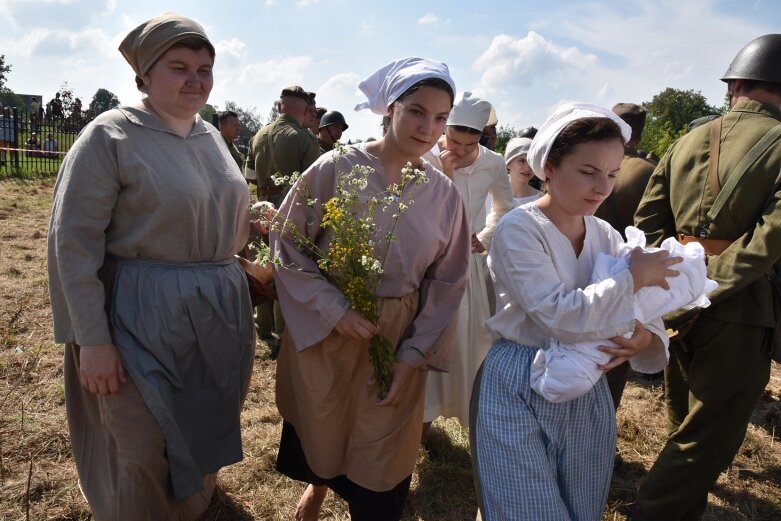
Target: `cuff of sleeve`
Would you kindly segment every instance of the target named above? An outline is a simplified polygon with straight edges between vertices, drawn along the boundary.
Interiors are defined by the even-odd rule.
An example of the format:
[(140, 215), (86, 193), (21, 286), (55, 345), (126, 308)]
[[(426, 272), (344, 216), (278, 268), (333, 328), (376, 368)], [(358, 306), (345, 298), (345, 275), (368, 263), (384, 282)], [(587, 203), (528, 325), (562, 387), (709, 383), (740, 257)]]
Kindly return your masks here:
[(424, 352), (413, 346), (402, 346), (399, 350), (396, 355), (397, 360), (401, 361), (414, 368), (419, 368), (426, 363), (426, 357)]

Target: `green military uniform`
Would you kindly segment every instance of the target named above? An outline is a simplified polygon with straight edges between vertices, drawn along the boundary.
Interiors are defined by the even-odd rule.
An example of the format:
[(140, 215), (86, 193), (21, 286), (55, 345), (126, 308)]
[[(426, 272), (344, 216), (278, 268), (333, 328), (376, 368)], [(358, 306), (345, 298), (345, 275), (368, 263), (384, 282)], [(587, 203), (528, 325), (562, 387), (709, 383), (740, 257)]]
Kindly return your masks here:
[(624, 236), (625, 228), (633, 225), (635, 212), (639, 204), (649, 180), (654, 170), (654, 165), (645, 159), (640, 157), (635, 148), (626, 146), (617, 179), (611, 194), (598, 209), (595, 215), (609, 223)]
[(281, 114), (276, 120), (258, 131), (251, 141), (247, 162), (251, 169), (254, 164), (254, 170), (257, 177), (257, 193), (258, 199), (273, 202), (278, 208), (290, 186), (276, 186), (270, 176), (277, 174), (287, 176), (295, 172), (302, 173), (321, 155), (315, 137), (301, 126), (296, 119), (286, 114)]
[(223, 137), (230, 153), (239, 168), (240, 172), (244, 166), (244, 157), (235, 145), (235, 144), (228, 140)]
[[(730, 463), (742, 443), (751, 414), (769, 379), (770, 360), (766, 350), (775, 324), (771, 286), (765, 275), (781, 258), (781, 142), (777, 141), (746, 172), (710, 229), (709, 238), (733, 241), (719, 256), (708, 256), (708, 276), (720, 284), (709, 297), (713, 303), (691, 322), (692, 312), (682, 312), (666, 318), (668, 323), (686, 332), (673, 338), (670, 347), (671, 362), (665, 372), (665, 389), (670, 435), (657, 460), (638, 491), (637, 510), (632, 520), (661, 520), (698, 519), (707, 505), (707, 494), (720, 474)], [(705, 124), (684, 136), (672, 146), (652, 175), (636, 215), (636, 225), (646, 233), (650, 244), (656, 246), (665, 238), (680, 233), (697, 237), (700, 225), (716, 198), (708, 182), (711, 124)], [(722, 187), (737, 164), (766, 133), (781, 121), (781, 109), (754, 101), (742, 101), (722, 118), (720, 134), (721, 149), (718, 160), (718, 177)]]
[(333, 145), (329, 145), (324, 141), (318, 137), (317, 140), (319, 147), (319, 148), (321, 155), (333, 150)]

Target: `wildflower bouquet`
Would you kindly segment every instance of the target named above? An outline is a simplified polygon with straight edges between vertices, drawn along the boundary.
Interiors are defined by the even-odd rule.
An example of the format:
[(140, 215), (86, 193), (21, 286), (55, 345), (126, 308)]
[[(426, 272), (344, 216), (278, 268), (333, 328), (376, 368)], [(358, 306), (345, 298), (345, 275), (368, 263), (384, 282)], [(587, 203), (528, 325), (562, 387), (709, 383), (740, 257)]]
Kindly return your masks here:
[[(335, 194), (323, 203), (311, 197), (305, 182), (295, 184), (293, 188), (302, 202), (314, 209), (323, 229), (330, 230), (332, 235), (327, 251), (320, 248), (309, 238), (304, 236), (294, 225), (278, 217), (272, 224), (272, 229), (293, 239), (300, 249), (309, 253), (326, 279), (343, 293), (353, 309), (376, 325), (379, 319), (378, 299), (376, 292), (383, 275), (390, 245), (395, 238), (394, 231), (400, 217), (413, 202), (412, 197), (417, 186), (429, 182), (424, 172), (408, 164), (403, 168), (400, 183), (389, 185), (383, 193), (366, 194), (368, 179), (374, 172), (373, 168), (363, 165), (356, 165), (348, 172), (340, 172), (337, 167)], [(387, 338), (378, 334), (370, 339), (369, 356), (381, 399), (389, 392), (392, 376), (391, 371), (395, 356), (395, 348)], [(390, 230), (380, 231), (375, 222), (375, 213), (393, 211)], [(335, 168), (344, 152), (344, 147), (338, 147), (333, 155)], [(296, 183), (292, 175), (274, 179), (277, 183)]]

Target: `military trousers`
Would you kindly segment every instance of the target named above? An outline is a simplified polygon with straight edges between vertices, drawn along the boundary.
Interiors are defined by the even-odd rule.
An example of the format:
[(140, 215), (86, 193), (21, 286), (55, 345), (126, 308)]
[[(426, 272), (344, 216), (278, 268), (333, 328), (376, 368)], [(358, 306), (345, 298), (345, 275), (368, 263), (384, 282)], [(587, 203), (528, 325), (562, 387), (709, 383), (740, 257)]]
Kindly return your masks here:
[(639, 489), (636, 506), (632, 514), (633, 521), (670, 521), (699, 519), (707, 507), (707, 496), (721, 472), (728, 467), (742, 444), (753, 409), (768, 383), (770, 370), (770, 359), (764, 348), (769, 336), (769, 328), (722, 322), (703, 313), (690, 331), (683, 339), (673, 338), (670, 345), (670, 362), (665, 371), (665, 396), (668, 420), (669, 438)]

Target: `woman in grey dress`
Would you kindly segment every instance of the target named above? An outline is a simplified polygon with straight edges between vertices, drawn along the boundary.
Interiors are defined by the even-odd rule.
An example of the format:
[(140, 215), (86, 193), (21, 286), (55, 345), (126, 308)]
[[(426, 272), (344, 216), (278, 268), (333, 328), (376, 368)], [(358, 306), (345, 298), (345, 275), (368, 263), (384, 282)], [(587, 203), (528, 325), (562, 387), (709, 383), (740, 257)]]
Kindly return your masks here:
[(56, 341), (64, 343), (66, 408), (72, 445), (82, 490), (96, 519), (196, 519), (208, 506), (218, 469), (242, 459), (239, 416), (252, 368), (254, 339), (250, 299), (243, 271), (233, 257), (245, 245), (249, 229), (248, 190), (219, 133), (197, 115), (211, 91), (214, 49), (200, 25), (186, 17), (167, 13), (143, 23), (127, 35), (119, 49), (135, 71), (137, 88), (145, 95), (140, 103), (105, 112), (85, 128), (63, 162), (56, 185), (49, 234), (49, 278)]

